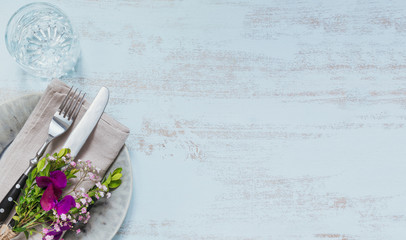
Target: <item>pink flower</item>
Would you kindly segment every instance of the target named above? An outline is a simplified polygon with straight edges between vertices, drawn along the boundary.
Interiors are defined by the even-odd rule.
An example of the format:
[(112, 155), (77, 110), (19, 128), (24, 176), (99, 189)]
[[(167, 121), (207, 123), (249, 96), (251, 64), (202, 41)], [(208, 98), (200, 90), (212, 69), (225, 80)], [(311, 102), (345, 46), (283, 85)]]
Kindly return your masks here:
[(80, 203), (76, 202), (76, 208), (80, 209), (79, 208), (81, 207)]
[(96, 177), (93, 173), (89, 172), (88, 175), (89, 173), (89, 178), (92, 180), (94, 180)]
[(70, 164), (72, 167), (76, 167), (76, 163), (73, 161), (71, 162), (70, 163)]
[(63, 221), (67, 221), (65, 220), (67, 219), (66, 214), (61, 214), (60, 216)]
[(82, 231), (79, 229), (78, 229), (76, 230), (76, 234), (78, 234)]
[(81, 210), (81, 214), (82, 212), (83, 214), (87, 212), (87, 209), (86, 208), (82, 208)]
[(50, 231), (46, 228), (43, 228), (42, 232), (45, 234), (46, 234)]

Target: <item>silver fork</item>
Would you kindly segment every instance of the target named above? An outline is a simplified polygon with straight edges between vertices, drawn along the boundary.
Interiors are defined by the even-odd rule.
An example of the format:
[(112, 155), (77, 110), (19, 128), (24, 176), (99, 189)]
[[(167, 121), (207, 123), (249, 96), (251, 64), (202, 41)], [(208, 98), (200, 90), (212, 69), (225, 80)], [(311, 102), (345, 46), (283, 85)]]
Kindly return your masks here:
[(72, 86), (58, 109), (53, 116), (49, 126), (48, 132), (48, 136), (45, 142), (37, 152), (35, 157), (29, 161), (29, 166), (27, 169), (17, 181), (0, 203), (0, 224), (4, 223), (13, 207), (24, 186), (29, 174), (36, 166), (39, 160), (52, 140), (66, 132), (70, 127), (77, 116), (84, 99), (85, 93), (81, 95), (81, 91), (76, 95), (77, 89), (72, 93)]

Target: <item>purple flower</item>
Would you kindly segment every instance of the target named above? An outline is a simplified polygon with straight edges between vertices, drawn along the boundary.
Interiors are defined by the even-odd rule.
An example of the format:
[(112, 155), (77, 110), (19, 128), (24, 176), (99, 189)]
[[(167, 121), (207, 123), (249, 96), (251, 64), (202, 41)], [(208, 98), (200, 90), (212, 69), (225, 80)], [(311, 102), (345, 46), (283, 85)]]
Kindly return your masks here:
[(65, 196), (62, 200), (58, 202), (58, 200), (62, 194), (62, 189), (66, 187), (67, 183), (67, 179), (65, 174), (61, 170), (51, 172), (49, 177), (44, 176), (36, 177), (37, 185), (41, 188), (46, 188), (40, 201), (41, 207), (46, 211), (48, 211), (55, 208), (59, 215), (68, 213), (71, 208), (75, 206), (75, 199), (69, 195)]
[(37, 184), (40, 188), (44, 188), (48, 187), (51, 183), (56, 187), (62, 189), (66, 187), (67, 183), (67, 179), (65, 174), (61, 171), (58, 170), (56, 171), (51, 172), (49, 177), (44, 176), (38, 177), (36, 177), (36, 180)]
[(73, 208), (75, 206), (75, 202), (74, 198), (70, 195), (66, 195), (61, 201), (57, 203), (55, 209), (56, 207), (57, 212), (59, 215), (63, 214), (67, 214), (71, 208)]

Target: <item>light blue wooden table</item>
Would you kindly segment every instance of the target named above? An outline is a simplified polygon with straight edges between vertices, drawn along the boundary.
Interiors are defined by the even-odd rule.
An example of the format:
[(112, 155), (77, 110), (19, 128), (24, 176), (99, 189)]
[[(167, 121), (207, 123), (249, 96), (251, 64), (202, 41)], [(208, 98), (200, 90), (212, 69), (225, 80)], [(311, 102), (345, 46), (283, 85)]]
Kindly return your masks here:
[[(86, 90), (93, 98), (100, 86), (107, 86), (111, 92), (111, 100), (106, 111), (132, 130), (126, 145), (130, 148), (134, 177), (132, 203), (125, 221), (115, 239), (166, 240), (301, 240), (305, 239), (328, 240), (405, 240), (406, 234), (406, 1), (301, 1), (241, 0), (237, 1), (207, 0), (203, 1), (157, 0), (73, 0), (69, 1), (52, 1), (69, 15), (80, 36), (82, 55), (77, 72), (62, 80)], [(8, 19), (19, 7), (31, 1), (8, 1), (2, 1), (0, 9), (0, 100), (44, 90), (48, 82), (24, 74), (7, 53), (3, 36)]]

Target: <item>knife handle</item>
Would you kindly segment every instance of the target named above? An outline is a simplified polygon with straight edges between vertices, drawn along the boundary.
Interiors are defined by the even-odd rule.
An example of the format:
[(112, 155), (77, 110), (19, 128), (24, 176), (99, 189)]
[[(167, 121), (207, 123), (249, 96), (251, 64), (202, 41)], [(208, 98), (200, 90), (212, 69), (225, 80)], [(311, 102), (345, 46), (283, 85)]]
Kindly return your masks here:
[(0, 204), (0, 224), (3, 224), (4, 222), (7, 218), (14, 206), (15, 205), (15, 201), (17, 201), (20, 194), (25, 185), (27, 178), (28, 180), (28, 176), (24, 174), (23, 174), (22, 175), (13, 186), (13, 187), (7, 194), (3, 199)]

